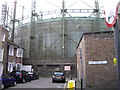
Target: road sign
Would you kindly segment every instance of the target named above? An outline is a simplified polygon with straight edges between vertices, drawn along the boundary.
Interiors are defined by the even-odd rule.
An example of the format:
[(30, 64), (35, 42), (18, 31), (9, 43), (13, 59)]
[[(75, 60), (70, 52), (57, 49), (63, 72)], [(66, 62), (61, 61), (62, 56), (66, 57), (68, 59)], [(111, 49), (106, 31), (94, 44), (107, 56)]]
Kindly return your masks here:
[(66, 71), (70, 71), (71, 70), (71, 66), (64, 66), (64, 70)]
[(111, 0), (107, 1), (109, 0), (104, 0), (104, 4), (105, 14), (105, 21), (108, 27), (111, 27), (109, 28), (113, 27), (113, 26), (115, 23), (117, 18), (118, 12), (118, 4), (119, 0)]
[(90, 61), (87, 63), (92, 64), (107, 64), (107, 61)]
[(108, 27), (114, 27), (114, 31), (115, 43), (115, 51), (116, 55), (117, 69), (117, 75), (118, 85), (118, 89), (120, 90), (120, 53), (119, 55), (120, 51), (120, 43), (119, 39), (120, 41), (119, 35), (119, 31), (117, 18), (118, 14), (118, 6), (119, 0), (104, 0), (105, 15), (105, 20)]
[(114, 65), (118, 64), (117, 63), (117, 61), (115, 57), (113, 60), (114, 61)]

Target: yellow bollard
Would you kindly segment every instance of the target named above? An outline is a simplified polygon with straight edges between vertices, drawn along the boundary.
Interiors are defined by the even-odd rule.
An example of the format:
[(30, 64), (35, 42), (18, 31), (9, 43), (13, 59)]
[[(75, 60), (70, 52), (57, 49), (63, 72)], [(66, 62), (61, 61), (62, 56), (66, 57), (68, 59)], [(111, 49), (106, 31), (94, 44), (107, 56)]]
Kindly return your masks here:
[(68, 86), (69, 90), (75, 90), (75, 80), (69, 80), (68, 82)]

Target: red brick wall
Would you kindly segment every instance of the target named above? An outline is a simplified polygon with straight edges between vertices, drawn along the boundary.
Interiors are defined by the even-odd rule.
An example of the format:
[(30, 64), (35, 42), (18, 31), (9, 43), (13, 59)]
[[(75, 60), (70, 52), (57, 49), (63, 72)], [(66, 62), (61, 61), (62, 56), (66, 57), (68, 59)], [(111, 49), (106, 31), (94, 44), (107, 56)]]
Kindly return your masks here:
[[(84, 64), (85, 62), (84, 73), (84, 78), (85, 76), (84, 83), (85, 87), (102, 88), (113, 88), (117, 87), (117, 83), (116, 66), (115, 64), (114, 66), (113, 59), (115, 56), (114, 42), (114, 38), (113, 33), (101, 33), (97, 34), (85, 34), (84, 37), (81, 42), (80, 45), (85, 45), (81, 47), (85, 47), (83, 51), (85, 51), (85, 55), (83, 56), (82, 54), (83, 62), (83, 66)], [(88, 64), (89, 61), (107, 61), (107, 64), (100, 64), (102, 65), (98, 64)], [(84, 39), (84, 43), (83, 41)]]
[[(14, 47), (14, 55), (12, 56), (8, 55), (8, 62), (13, 62), (18, 63), (22, 63), (22, 61), (20, 57), (16, 57), (17, 49), (18, 48)], [(9, 51), (9, 45), (8, 47), (8, 53)]]
[(7, 60), (7, 47), (8, 35), (8, 31), (5, 29), (0, 27), (1, 30), (2, 28), (2, 33), (6, 34), (5, 35), (5, 42), (2, 41), (2, 48), (4, 49), (3, 62), (3, 72), (7, 72), (7, 64), (6, 66)]

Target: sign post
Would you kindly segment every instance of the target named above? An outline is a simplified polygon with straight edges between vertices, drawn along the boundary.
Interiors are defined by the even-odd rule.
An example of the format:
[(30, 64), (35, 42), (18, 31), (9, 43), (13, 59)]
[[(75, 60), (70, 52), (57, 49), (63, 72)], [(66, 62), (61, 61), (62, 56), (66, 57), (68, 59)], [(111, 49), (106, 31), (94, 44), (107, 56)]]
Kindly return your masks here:
[(104, 4), (105, 8), (105, 20), (108, 27), (112, 28), (113, 27), (114, 28), (114, 32), (115, 44), (115, 50), (117, 62), (117, 76), (118, 78), (117, 77), (118, 83), (118, 89), (120, 90), (120, 43), (119, 39), (120, 41), (119, 34), (119, 30), (117, 18), (118, 14), (118, 4), (119, 0), (109, 0), (109, 4), (107, 0), (104, 2), (105, 6)]
[(117, 62), (117, 74), (118, 80), (117, 78), (118, 82), (118, 87), (120, 90), (120, 41), (119, 34), (118, 21), (116, 19), (116, 22), (114, 26), (114, 30), (115, 44), (115, 49)]

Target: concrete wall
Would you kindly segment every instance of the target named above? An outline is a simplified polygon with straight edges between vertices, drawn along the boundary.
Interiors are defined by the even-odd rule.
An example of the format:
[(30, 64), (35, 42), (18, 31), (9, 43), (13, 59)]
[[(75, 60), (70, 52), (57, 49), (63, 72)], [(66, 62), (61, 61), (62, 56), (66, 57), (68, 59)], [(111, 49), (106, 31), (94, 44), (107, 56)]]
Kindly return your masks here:
[[(32, 65), (34, 70), (38, 72), (40, 76), (52, 76), (53, 72), (57, 70), (64, 71), (65, 71), (66, 75), (66, 77), (70, 77), (71, 72), (72, 73), (72, 77), (76, 77), (76, 66), (74, 61), (73, 58), (68, 58), (70, 59), (66, 58), (68, 59), (56, 59), (50, 60), (52, 59), (47, 60), (49, 59), (45, 60), (44, 59), (42, 60), (29, 60), (23, 59), (26, 61), (28, 61), (23, 63), (23, 64), (28, 65)], [(70, 71), (66, 71), (64, 70), (64, 66), (71, 66), (71, 70)]]
[[(100, 32), (98, 33), (92, 33), (84, 34), (79, 45), (78, 49), (80, 48), (82, 49), (82, 53), (86, 53), (84, 54), (86, 55), (82, 54), (82, 62), (83, 60), (82, 64), (84, 66), (83, 68), (83, 72), (78, 68), (80, 74), (80, 76), (82, 72), (83, 73), (83, 77), (84, 87), (87, 88), (116, 88), (117, 86), (117, 79), (116, 64), (115, 66), (113, 60), (115, 57), (114, 41), (114, 37), (113, 32), (109, 32), (105, 33)], [(105, 64), (90, 64), (89, 61), (107, 61), (107, 63)], [(78, 64), (80, 67), (81, 64), (78, 62)], [(81, 60), (78, 57), (78, 61)], [(79, 53), (79, 50), (78, 51)]]
[[(70, 77), (74, 78), (76, 75), (76, 73), (75, 68), (76, 70), (75, 64), (43, 64), (35, 66), (36, 67), (38, 72), (41, 77), (52, 77), (54, 71), (64, 71), (65, 72), (65, 76), (68, 78), (72, 78)], [(70, 66), (71, 68), (71, 70), (70, 71), (66, 71), (64, 70), (64, 66)]]

